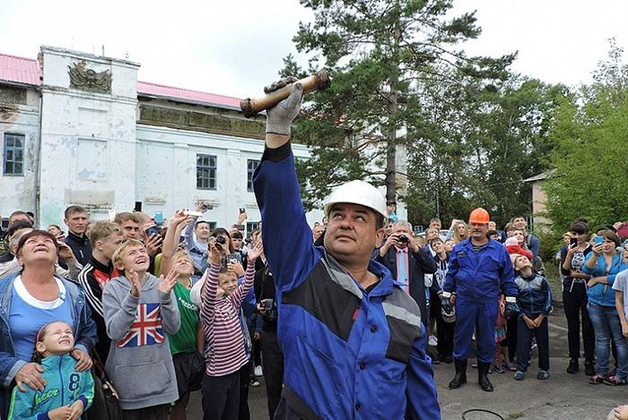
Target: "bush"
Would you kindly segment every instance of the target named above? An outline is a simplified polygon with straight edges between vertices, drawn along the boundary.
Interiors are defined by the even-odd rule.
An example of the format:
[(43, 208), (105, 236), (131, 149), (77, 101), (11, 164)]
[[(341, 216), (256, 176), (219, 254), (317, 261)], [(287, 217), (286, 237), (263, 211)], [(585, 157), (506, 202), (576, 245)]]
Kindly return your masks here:
[(562, 239), (562, 233), (558, 233), (551, 231), (546, 231), (548, 232), (543, 232), (536, 235), (540, 241), (540, 248), (539, 255), (542, 259), (546, 265), (551, 264), (556, 265), (555, 256), (558, 251), (563, 244)]

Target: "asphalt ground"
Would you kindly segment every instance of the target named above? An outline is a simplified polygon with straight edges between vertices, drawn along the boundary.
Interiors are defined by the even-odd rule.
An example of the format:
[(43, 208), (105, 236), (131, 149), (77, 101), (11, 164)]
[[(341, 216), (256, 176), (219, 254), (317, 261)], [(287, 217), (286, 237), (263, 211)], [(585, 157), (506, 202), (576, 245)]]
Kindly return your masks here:
[[(549, 320), (550, 342), (550, 378), (544, 382), (536, 379), (538, 355), (536, 349), (532, 353), (531, 366), (524, 381), (514, 381), (512, 372), (501, 374), (494, 373), (489, 376), (496, 390), (491, 393), (483, 392), (477, 383), (477, 369), (470, 368), (471, 358), (467, 373), (468, 383), (458, 390), (449, 390), (447, 386), (454, 374), (453, 364), (440, 364), (434, 366), (438, 397), (444, 420), (486, 420), (507, 419), (604, 420), (612, 408), (620, 404), (628, 404), (628, 387), (613, 387), (605, 385), (590, 385), (585, 374), (582, 359), (580, 372), (574, 375), (565, 373), (568, 362), (566, 318), (559, 302)], [(268, 420), (264, 379), (259, 377), (262, 386), (250, 389), (249, 406), (252, 420)], [(188, 420), (202, 419), (201, 397), (198, 391), (192, 396), (188, 410)], [(485, 412), (469, 412), (463, 417), (464, 412), (471, 409), (481, 409), (495, 412), (501, 417)]]

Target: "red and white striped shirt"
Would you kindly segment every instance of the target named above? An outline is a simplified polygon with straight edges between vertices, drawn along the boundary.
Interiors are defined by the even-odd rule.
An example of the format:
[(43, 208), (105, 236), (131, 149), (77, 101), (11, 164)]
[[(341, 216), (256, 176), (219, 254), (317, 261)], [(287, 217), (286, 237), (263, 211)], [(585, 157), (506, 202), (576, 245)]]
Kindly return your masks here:
[(209, 346), (209, 361), (206, 366), (206, 374), (213, 377), (227, 375), (235, 372), (248, 362), (248, 357), (245, 350), (245, 339), (243, 334), (239, 316), (242, 302), (253, 285), (255, 273), (255, 263), (250, 263), (247, 268), (244, 281), (233, 293), (220, 299), (216, 299), (218, 284), (219, 267), (211, 266), (205, 273), (201, 281), (206, 281), (200, 318), (204, 328), (205, 339)]

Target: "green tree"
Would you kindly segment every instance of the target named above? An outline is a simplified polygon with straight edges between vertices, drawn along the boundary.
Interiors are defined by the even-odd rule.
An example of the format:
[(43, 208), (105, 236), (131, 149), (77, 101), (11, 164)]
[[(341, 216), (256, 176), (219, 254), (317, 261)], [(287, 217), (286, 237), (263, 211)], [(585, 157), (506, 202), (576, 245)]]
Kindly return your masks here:
[(551, 138), (555, 144), (549, 159), (554, 169), (551, 177), (543, 184), (548, 197), (547, 211), (556, 232), (564, 231), (574, 219), (585, 217), (593, 227), (625, 219), (628, 212), (628, 196), (625, 185), (628, 178), (628, 110), (628, 65), (622, 64), (623, 50), (612, 40), (608, 58), (599, 64), (594, 74), (594, 83), (583, 87), (563, 100), (555, 115), (555, 122), (551, 129)]
[[(314, 22), (302, 25), (294, 39), (298, 51), (313, 55), (309, 65), (309, 72), (324, 65), (330, 71), (333, 81), (330, 90), (317, 93), (306, 107), (307, 118), (300, 119), (294, 131), (294, 139), (312, 146), (313, 160), (300, 166), (301, 172), (309, 178), (303, 194), (311, 205), (325, 196), (334, 185), (353, 177), (386, 184), (387, 199), (396, 199), (398, 166), (397, 157), (399, 146), (408, 145), (405, 127), (421, 125), (415, 121), (425, 115), (422, 111), (421, 87), (426, 83), (435, 83), (449, 78), (439, 69), (451, 67), (470, 77), (478, 79), (499, 79), (506, 75), (505, 68), (514, 60), (514, 54), (495, 59), (484, 57), (469, 57), (455, 47), (463, 41), (480, 35), (474, 14), (470, 13), (447, 19), (454, 0), (301, 0), (301, 4), (314, 11)], [(283, 74), (301, 72), (289, 56)]]
[[(552, 110), (556, 108), (566, 89), (562, 86), (551, 86), (536, 80), (514, 75), (495, 84), (479, 82), (458, 72), (450, 78), (458, 83), (428, 85), (424, 91), (425, 109), (429, 111), (426, 119), (430, 124), (428, 128), (417, 126), (408, 131), (412, 137), (409, 197), (420, 202), (413, 210), (410, 219), (424, 224), (437, 213), (444, 221), (466, 217), (472, 208), (482, 206), (489, 210), (492, 218), (501, 226), (515, 214), (529, 213), (531, 198), (530, 185), (521, 182), (526, 178), (546, 170), (548, 164), (545, 157), (551, 147), (548, 135)], [(427, 213), (419, 213), (423, 209), (427, 209)]]

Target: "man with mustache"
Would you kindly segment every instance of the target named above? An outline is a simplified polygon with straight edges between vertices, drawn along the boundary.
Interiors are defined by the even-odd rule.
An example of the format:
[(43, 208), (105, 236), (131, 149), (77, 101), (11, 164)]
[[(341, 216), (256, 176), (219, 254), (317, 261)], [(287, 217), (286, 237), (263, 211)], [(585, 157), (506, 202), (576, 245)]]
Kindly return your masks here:
[[(437, 420), (441, 418), (430, 360), (425, 351), (425, 333), (417, 304), (393, 279), (389, 270), (371, 258), (375, 247), (382, 241), (387, 214), (386, 200), (375, 187), (362, 181), (352, 181), (337, 188), (325, 202), (325, 213), (329, 221), (322, 246), (313, 245), (311, 231), (305, 217), (289, 139), (291, 122), (299, 113), (303, 87), (298, 83), (293, 83), (290, 96), (267, 112), (266, 148), (254, 176), (254, 189), (262, 217), (264, 249), (277, 291), (278, 324), (277, 335), (284, 354), (284, 389), (273, 419), (311, 419), (326, 418), (349, 419), (412, 419)], [(293, 81), (284, 79), (266, 91), (273, 91)]]
[(467, 359), (473, 334), (475, 330), (477, 344), (478, 376), (479, 384), (484, 391), (493, 392), (493, 387), (487, 375), (494, 358), (495, 342), (495, 322), (500, 294), (506, 295), (506, 318), (520, 312), (516, 300), (518, 290), (514, 281), (514, 274), (511, 260), (504, 246), (499, 242), (489, 239), (487, 235), (490, 218), (488, 212), (482, 208), (477, 208), (471, 212), (469, 219), (471, 230), (471, 237), (459, 243), (451, 251), (441, 302), (442, 309), (448, 314), (452, 312), (452, 294), (455, 293), (456, 321), (454, 340), (455, 377), (449, 384), (449, 389), (456, 389), (466, 382)]

